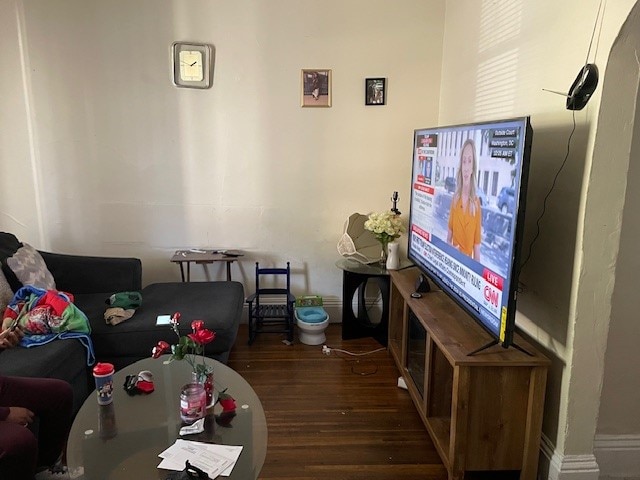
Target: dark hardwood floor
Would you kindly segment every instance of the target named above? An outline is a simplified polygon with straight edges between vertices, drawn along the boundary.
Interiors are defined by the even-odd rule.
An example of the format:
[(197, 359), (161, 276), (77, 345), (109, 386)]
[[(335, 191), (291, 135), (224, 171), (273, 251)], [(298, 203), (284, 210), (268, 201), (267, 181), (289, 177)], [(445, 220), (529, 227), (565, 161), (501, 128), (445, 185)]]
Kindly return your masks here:
[[(446, 471), (407, 392), (397, 387), (398, 372), (386, 349), (365, 356), (355, 357), (334, 351), (328, 356), (323, 354), (321, 346), (307, 346), (296, 341), (291, 347), (283, 344), (281, 334), (260, 334), (252, 346), (247, 345), (247, 325), (242, 325), (228, 365), (241, 374), (251, 385), (262, 401), (268, 425), (268, 445), (266, 461), (260, 476), (264, 480), (286, 479), (291, 480), (390, 480), (443, 480), (447, 478)], [(331, 324), (327, 330), (327, 346), (357, 353), (370, 351), (383, 347), (373, 339), (341, 340), (341, 324)]]
[[(276, 334), (260, 334), (252, 346), (247, 345), (248, 334), (247, 325), (241, 325), (237, 340), (231, 353), (228, 364), (248, 381), (262, 401), (268, 425), (268, 444), (266, 460), (259, 479), (268, 480), (447, 480), (447, 473), (407, 391), (397, 387), (398, 371), (389, 353), (374, 339), (341, 340), (341, 324), (330, 324), (326, 333), (328, 347), (359, 353), (382, 349), (372, 354), (357, 357), (334, 351), (329, 356), (322, 354), (322, 346), (307, 346), (297, 340), (290, 347), (282, 343), (284, 336)], [(519, 478), (519, 472), (467, 472), (465, 480), (513, 480)]]

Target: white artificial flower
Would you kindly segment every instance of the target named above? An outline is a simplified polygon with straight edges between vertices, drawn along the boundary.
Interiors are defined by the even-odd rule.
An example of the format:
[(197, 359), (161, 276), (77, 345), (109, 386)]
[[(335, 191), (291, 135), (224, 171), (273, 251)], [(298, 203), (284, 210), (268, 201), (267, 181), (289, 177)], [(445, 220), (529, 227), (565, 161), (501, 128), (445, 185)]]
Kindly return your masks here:
[(400, 216), (390, 211), (385, 211), (383, 212), (375, 212), (370, 214), (364, 224), (364, 228), (372, 232), (380, 242), (387, 243), (401, 236), (406, 230), (403, 222)]

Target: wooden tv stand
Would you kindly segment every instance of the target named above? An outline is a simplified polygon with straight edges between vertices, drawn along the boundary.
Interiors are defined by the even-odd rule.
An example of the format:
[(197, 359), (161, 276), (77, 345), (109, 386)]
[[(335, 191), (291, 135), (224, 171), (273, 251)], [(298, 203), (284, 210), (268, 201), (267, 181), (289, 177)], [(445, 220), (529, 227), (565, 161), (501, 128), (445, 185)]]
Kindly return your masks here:
[(410, 296), (414, 291), (418, 268), (391, 272), (388, 348), (407, 385), (408, 390), (446, 468), (450, 480), (462, 480), (466, 471), (519, 470), (521, 480), (535, 480), (537, 471), (547, 370), (551, 362), (519, 335), (514, 335), (514, 341), (528, 352), (530, 356), (514, 348), (506, 348), (496, 345), (471, 356), (467, 354), (492, 341), (491, 337), (460, 307), (443, 292), (439, 290), (423, 293), (419, 300)]

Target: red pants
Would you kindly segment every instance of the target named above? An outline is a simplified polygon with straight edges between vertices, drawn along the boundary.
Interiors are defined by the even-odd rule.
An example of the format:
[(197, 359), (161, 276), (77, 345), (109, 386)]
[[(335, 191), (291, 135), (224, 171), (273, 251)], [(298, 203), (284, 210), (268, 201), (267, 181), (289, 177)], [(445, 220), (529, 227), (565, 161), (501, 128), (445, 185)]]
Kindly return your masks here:
[(34, 412), (38, 423), (38, 437), (30, 429), (12, 422), (0, 421), (0, 479), (25, 480), (32, 479), (38, 466), (49, 466), (54, 464), (64, 450), (72, 420), (72, 390), (69, 384), (63, 380), (44, 378), (5, 377), (0, 375), (0, 407), (24, 407)]

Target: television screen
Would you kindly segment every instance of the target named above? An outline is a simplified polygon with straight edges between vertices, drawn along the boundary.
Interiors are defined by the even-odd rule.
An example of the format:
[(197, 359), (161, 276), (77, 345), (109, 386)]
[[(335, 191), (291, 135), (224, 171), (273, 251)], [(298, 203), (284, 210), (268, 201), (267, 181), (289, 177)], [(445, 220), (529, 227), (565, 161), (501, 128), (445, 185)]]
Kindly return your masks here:
[(504, 347), (511, 346), (515, 324), (515, 307), (520, 249), (524, 218), (524, 208), (532, 133), (528, 116), (515, 119), (414, 130), (414, 137), (409, 229), (408, 256), (426, 275), (461, 306)]

